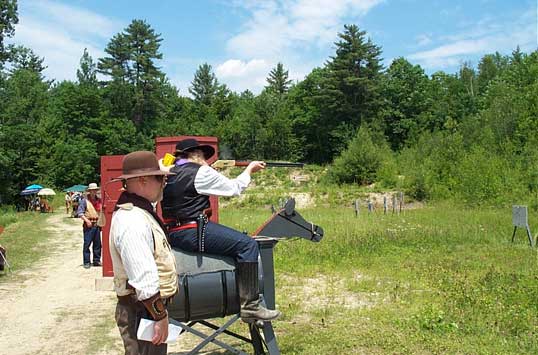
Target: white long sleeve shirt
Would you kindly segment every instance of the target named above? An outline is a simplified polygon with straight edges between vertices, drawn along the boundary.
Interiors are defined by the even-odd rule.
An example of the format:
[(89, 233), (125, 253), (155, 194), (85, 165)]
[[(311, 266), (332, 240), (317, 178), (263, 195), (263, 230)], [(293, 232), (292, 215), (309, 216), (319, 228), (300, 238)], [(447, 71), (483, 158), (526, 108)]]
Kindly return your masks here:
[(240, 195), (246, 188), (249, 184), (251, 180), (250, 174), (246, 171), (243, 171), (240, 175), (233, 179), (230, 179), (213, 169), (213, 167), (202, 165), (195, 176), (194, 187), (199, 194), (206, 195), (226, 196), (227, 197)]
[(159, 292), (159, 278), (157, 268), (153, 254), (154, 250), (154, 242), (151, 227), (146, 221), (146, 217), (140, 211), (134, 210), (123, 210), (121, 209), (114, 212), (111, 224), (111, 235), (115, 235), (114, 244), (120, 255), (125, 270), (128, 277), (128, 282), (136, 291), (138, 300), (145, 300)]

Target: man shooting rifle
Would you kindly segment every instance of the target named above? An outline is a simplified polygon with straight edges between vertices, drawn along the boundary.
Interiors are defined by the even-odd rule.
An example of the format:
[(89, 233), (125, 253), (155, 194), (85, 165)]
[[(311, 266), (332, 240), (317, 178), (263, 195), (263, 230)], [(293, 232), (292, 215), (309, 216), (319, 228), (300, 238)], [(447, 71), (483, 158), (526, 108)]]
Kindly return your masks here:
[(163, 192), (163, 199), (161, 204), (164, 221), (168, 227), (170, 244), (174, 247), (188, 251), (230, 256), (235, 260), (241, 308), (240, 316), (245, 322), (266, 321), (273, 320), (280, 316), (280, 311), (264, 308), (259, 292), (258, 265), (259, 250), (256, 240), (240, 232), (209, 220), (211, 213), (209, 196), (236, 196), (241, 194), (251, 181), (251, 174), (265, 168), (266, 164), (261, 161), (250, 162), (242, 173), (236, 179), (230, 179), (221, 174), (208, 165), (207, 161), (214, 155), (215, 151), (212, 146), (200, 144), (196, 139), (185, 139), (177, 143), (174, 165), (168, 170), (176, 175), (170, 177)]

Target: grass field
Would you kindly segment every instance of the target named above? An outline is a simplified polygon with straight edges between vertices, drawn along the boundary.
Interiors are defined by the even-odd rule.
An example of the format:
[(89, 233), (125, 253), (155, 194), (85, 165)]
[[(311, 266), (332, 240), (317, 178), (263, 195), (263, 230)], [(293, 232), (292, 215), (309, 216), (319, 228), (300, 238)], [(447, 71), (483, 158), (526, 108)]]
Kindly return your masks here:
[[(325, 237), (319, 244), (300, 239), (279, 242), (275, 250), (275, 260), (278, 308), (284, 312), (282, 319), (274, 323), (281, 352), (285, 354), (532, 354), (538, 353), (538, 261), (537, 250), (529, 248), (523, 229), (518, 232), (516, 242), (512, 244), (511, 209), (468, 209), (447, 203), (406, 211), (402, 215), (362, 214), (357, 218), (350, 207), (316, 208), (299, 210), (305, 218), (325, 228)], [(0, 220), (9, 222), (6, 232), (0, 237), (0, 242), (7, 246), (13, 270), (23, 270), (46, 254), (44, 235), (39, 230), (46, 215), (37, 213), (3, 213)], [(252, 231), (271, 215), (268, 209), (230, 208), (220, 209), (221, 222), (241, 230)], [(536, 220), (531, 218), (531, 228), (538, 225)]]
[[(447, 204), (407, 211), (401, 215), (365, 214), (356, 218), (350, 208), (319, 208), (301, 211), (303, 217), (325, 228), (325, 236), (320, 244), (298, 239), (277, 244), (275, 255), (277, 286), (277, 303), (285, 317), (274, 325), (283, 354), (538, 354), (538, 297), (537, 252), (528, 246), (525, 233), (520, 229), (515, 244), (511, 243), (512, 230), (510, 209), (466, 209)], [(254, 230), (270, 213), (266, 210), (226, 210), (221, 212), (222, 221), (241, 230)]]
[[(0, 216), (0, 225), (6, 226), (4, 233), (0, 235), (0, 244), (6, 247), (8, 260), (11, 267), (10, 270), (14, 272), (26, 269), (48, 255), (49, 251), (46, 248), (48, 234), (43, 231), (48, 214), (44, 214), (37, 212), (22, 212), (18, 213), (9, 211), (4, 211)], [(0, 273), (0, 281), (4, 278), (14, 275), (6, 272), (7, 268), (5, 272)]]

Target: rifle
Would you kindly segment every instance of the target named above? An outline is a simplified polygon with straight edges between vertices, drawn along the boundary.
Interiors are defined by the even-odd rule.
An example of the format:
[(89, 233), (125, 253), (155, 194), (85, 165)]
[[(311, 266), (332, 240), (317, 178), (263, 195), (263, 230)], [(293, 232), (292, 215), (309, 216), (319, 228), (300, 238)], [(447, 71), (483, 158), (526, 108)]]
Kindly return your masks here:
[[(212, 168), (220, 169), (229, 167), (240, 166), (248, 166), (251, 161), (245, 160), (218, 160), (211, 164)], [(303, 168), (304, 163), (287, 162), (274, 162), (270, 161), (266, 163), (266, 167), (280, 167), (299, 168)]]

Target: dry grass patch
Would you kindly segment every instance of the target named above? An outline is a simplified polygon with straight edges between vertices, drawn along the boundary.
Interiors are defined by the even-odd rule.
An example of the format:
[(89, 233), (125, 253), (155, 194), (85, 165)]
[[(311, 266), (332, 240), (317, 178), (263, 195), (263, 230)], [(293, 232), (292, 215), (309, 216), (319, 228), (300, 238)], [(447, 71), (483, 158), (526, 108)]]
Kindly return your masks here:
[[(379, 294), (370, 292), (359, 292), (351, 291), (347, 286), (348, 279), (336, 276), (326, 275), (321, 275), (315, 278), (302, 278), (292, 275), (279, 275), (279, 280), (280, 286), (278, 291), (287, 301), (286, 303), (297, 305), (299, 310), (303, 312), (315, 312), (321, 309), (334, 308), (341, 308), (345, 310), (350, 310), (364, 308), (370, 308), (374, 306), (379, 298)], [(354, 275), (355, 282), (362, 276)]]

